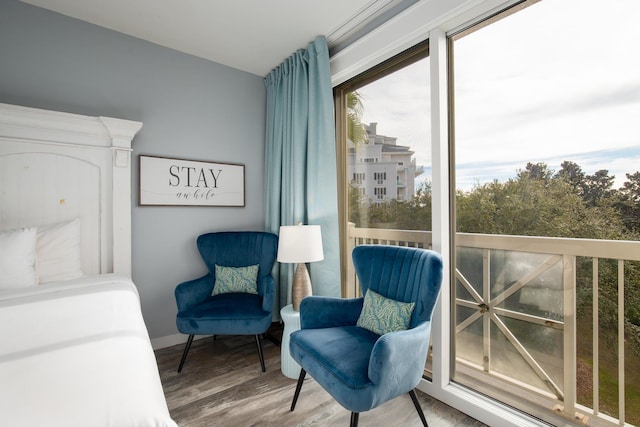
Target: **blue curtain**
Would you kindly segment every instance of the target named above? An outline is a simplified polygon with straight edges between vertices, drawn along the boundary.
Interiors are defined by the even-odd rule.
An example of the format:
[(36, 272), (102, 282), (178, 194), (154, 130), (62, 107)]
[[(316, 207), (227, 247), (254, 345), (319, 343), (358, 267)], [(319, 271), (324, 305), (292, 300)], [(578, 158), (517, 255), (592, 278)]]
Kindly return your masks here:
[[(324, 37), (318, 37), (304, 49), (297, 51), (264, 78), (267, 93), (265, 167), (265, 194), (266, 230), (278, 234), (280, 225), (294, 225), (298, 223), (320, 225), (323, 239), (324, 261), (308, 264), (314, 295), (341, 296), (340, 278), (335, 137), (333, 102), (327, 42)], [(295, 265), (278, 263), (273, 274), (279, 281), (277, 300), (282, 308), (291, 302), (291, 283)]]

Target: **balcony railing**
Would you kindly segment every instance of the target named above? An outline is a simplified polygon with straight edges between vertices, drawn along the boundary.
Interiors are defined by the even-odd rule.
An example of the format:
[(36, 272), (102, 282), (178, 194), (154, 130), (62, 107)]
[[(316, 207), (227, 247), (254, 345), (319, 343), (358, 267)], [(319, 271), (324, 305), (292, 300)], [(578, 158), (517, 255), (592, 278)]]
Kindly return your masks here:
[[(628, 379), (630, 367), (624, 356), (635, 357), (625, 341), (625, 283), (631, 280), (625, 277), (630, 265), (640, 261), (640, 242), (456, 233), (455, 238), (456, 249), (455, 330), (456, 367), (454, 379), (544, 419), (568, 419), (580, 425), (605, 426), (639, 424), (634, 408), (625, 409), (640, 388), (636, 380)], [(360, 244), (385, 244), (431, 248), (431, 232), (383, 229), (357, 228), (350, 224), (348, 231), (349, 251)], [(615, 314), (617, 331), (605, 331), (601, 325), (602, 307), (599, 300), (606, 281), (610, 287), (612, 280), (615, 293)], [(618, 371), (612, 388), (610, 383), (606, 392), (600, 383), (604, 363)], [(362, 294), (352, 267), (349, 261), (347, 297)], [(580, 291), (582, 312), (579, 325), (576, 311), (578, 287)], [(604, 394), (608, 396), (606, 405), (602, 403)]]

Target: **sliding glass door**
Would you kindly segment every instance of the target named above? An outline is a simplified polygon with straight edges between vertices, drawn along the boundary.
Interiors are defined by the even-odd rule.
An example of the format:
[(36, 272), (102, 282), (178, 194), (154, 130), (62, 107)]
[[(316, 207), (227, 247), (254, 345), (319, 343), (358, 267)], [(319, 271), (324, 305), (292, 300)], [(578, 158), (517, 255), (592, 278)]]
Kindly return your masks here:
[(455, 188), (455, 224), (452, 297), (452, 380), (555, 424), (562, 420), (590, 425), (640, 424), (640, 145), (640, 25), (640, 3), (633, 0), (542, 0), (522, 3), (449, 35), (450, 92), (453, 166), (452, 177)]

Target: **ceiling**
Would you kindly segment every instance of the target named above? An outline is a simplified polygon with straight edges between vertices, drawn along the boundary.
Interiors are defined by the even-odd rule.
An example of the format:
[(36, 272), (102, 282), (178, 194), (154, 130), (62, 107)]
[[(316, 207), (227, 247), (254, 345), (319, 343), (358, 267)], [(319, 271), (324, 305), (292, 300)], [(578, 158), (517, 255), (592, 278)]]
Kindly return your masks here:
[(27, 3), (180, 51), (254, 74), (264, 76), (295, 51), (304, 47), (318, 35), (325, 35), (331, 47), (351, 38), (369, 24), (398, 5), (403, 0), (176, 0), (21, 0)]

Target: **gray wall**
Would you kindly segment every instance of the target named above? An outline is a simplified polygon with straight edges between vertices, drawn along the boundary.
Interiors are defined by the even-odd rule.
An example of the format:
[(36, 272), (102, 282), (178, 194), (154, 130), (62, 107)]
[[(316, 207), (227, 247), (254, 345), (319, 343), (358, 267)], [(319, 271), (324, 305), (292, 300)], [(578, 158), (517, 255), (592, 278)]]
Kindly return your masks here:
[[(0, 0), (0, 102), (88, 115), (107, 116), (144, 122), (143, 128), (133, 141), (134, 154), (132, 227), (133, 231), (133, 278), (140, 291), (144, 316), (152, 339), (176, 334), (174, 289), (177, 283), (204, 275), (205, 269), (195, 247), (195, 238), (203, 232), (225, 230), (264, 230), (263, 192), (264, 130), (266, 94), (261, 77), (184, 54), (13, 0)], [(197, 207), (138, 207), (138, 180), (137, 157), (144, 154), (245, 164), (246, 204), (244, 208)], [(225, 43), (211, 39), (211, 43)]]

